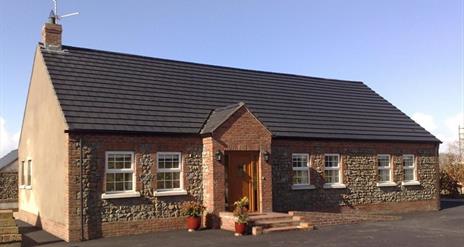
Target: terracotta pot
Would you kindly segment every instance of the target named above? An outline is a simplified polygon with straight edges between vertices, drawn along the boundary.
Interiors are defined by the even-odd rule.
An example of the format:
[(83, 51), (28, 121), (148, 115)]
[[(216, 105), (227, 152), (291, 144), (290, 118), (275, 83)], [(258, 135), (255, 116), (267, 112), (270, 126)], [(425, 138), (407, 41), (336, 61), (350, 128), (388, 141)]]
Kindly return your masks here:
[(246, 229), (246, 225), (248, 224), (244, 223), (241, 223), (235, 222), (235, 231), (236, 235), (241, 235), (245, 234)]
[(186, 218), (186, 222), (188, 230), (191, 231), (198, 230), (201, 226), (201, 217), (197, 216), (189, 216)]

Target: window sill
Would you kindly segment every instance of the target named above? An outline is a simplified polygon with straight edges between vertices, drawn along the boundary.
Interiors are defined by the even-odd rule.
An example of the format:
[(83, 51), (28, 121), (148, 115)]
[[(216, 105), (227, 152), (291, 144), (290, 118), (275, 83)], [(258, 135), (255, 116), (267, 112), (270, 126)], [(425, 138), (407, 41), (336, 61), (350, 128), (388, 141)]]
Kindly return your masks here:
[(317, 188), (313, 185), (292, 185), (292, 190), (311, 190)]
[(376, 184), (378, 188), (379, 187), (392, 187), (397, 186), (397, 183), (393, 182), (381, 182)]
[(346, 188), (346, 185), (345, 184), (337, 183), (325, 183), (323, 186), (324, 189), (342, 189)]
[(408, 181), (400, 183), (404, 186), (415, 186), (420, 185), (420, 182), (418, 181)]
[(101, 199), (110, 199), (127, 198), (131, 198), (140, 197), (140, 193), (138, 192), (122, 192), (118, 193), (114, 192), (116, 193), (104, 193), (101, 195)]
[(21, 185), (20, 184), (19, 189), (30, 190), (32, 189), (32, 186)]
[(189, 193), (185, 190), (172, 190), (168, 191), (156, 191), (154, 192), (154, 196), (160, 197), (163, 196), (179, 196), (186, 195)]

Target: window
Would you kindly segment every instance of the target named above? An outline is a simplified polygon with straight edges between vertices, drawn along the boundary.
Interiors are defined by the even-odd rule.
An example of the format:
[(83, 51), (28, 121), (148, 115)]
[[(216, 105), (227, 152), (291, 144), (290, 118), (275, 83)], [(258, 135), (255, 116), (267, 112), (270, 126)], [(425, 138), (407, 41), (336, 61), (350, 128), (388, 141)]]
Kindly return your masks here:
[(293, 180), (293, 185), (297, 186), (308, 185), (310, 184), (309, 168), (309, 155), (307, 154), (292, 154), (292, 158)]
[(414, 155), (403, 155), (403, 161), (404, 177), (404, 181), (408, 182), (409, 181), (416, 181), (416, 169)]
[(23, 161), (22, 160), (20, 169), (21, 173), (21, 177), (20, 179), (21, 185), (21, 187), (24, 187), (26, 184), (26, 172), (25, 161)]
[(380, 183), (389, 182), (391, 181), (391, 172), (390, 159), (390, 155), (381, 154), (383, 155), (378, 155), (378, 169), (379, 181)]
[(181, 190), (183, 189), (182, 168), (181, 153), (175, 152), (158, 152), (157, 155), (157, 191), (170, 191)]
[(325, 165), (324, 173), (325, 177), (325, 180), (327, 184), (337, 184), (341, 183), (340, 174), (340, 164), (339, 166), (340, 160), (340, 156), (337, 154), (326, 154), (325, 157), (324, 161)]
[(134, 166), (134, 156), (133, 152), (106, 152), (106, 193), (118, 193), (131, 192), (135, 191)]
[(27, 176), (26, 185), (27, 187), (31, 187), (31, 177), (32, 165), (32, 161), (30, 160), (28, 160), (27, 165)]

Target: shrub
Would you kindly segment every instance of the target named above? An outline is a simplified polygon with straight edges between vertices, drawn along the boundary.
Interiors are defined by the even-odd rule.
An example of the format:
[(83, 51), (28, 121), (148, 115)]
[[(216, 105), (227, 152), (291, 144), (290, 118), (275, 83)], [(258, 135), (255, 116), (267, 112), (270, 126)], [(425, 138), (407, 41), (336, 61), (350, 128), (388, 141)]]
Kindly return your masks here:
[(197, 217), (201, 216), (203, 212), (206, 208), (200, 202), (194, 201), (187, 201), (181, 204), (181, 211), (182, 215), (188, 216)]
[(235, 202), (234, 203), (235, 208), (233, 214), (234, 212), (234, 216), (237, 217), (236, 223), (246, 224), (247, 223), (249, 219), (248, 208), (247, 208), (249, 204), (248, 199), (247, 197), (244, 197), (239, 200)]

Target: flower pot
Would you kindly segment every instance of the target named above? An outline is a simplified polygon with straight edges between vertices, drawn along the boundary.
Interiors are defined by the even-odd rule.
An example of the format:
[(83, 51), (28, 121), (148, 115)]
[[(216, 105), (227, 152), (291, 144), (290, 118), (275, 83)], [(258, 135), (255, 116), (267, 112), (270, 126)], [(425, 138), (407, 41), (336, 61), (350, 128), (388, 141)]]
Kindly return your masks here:
[(186, 218), (186, 222), (187, 226), (189, 232), (197, 230), (201, 227), (201, 217), (197, 216), (189, 216)]
[(241, 223), (235, 222), (235, 234), (236, 236), (240, 236), (244, 234), (245, 234), (246, 229), (246, 225), (248, 224), (244, 223)]

